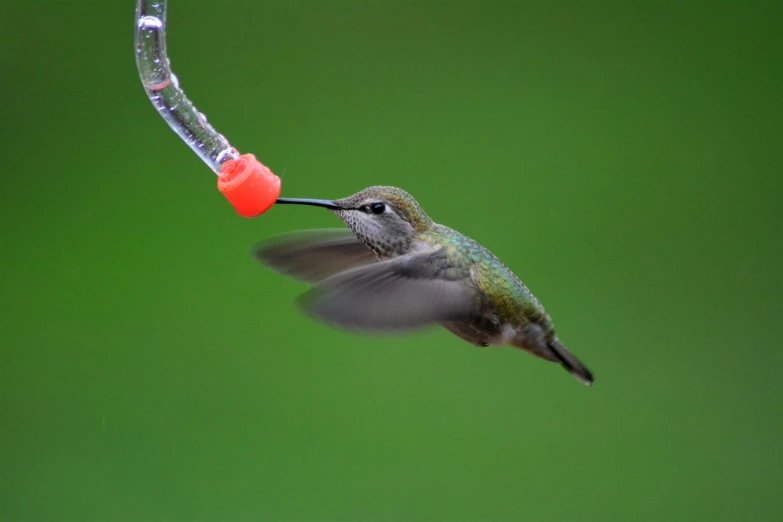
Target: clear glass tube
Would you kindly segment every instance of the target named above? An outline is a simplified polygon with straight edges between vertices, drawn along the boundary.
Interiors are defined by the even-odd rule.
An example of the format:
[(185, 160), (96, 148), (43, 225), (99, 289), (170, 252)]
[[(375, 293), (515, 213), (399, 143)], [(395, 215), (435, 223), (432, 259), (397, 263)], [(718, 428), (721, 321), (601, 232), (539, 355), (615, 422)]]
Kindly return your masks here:
[(219, 176), (222, 164), (227, 160), (240, 158), (240, 154), (229, 142), (208, 123), (206, 117), (196, 109), (180, 87), (177, 77), (172, 73), (166, 47), (166, 16), (167, 4), (166, 0), (137, 0), (135, 37), (136, 61), (142, 84), (150, 100), (158, 112), (183, 141)]

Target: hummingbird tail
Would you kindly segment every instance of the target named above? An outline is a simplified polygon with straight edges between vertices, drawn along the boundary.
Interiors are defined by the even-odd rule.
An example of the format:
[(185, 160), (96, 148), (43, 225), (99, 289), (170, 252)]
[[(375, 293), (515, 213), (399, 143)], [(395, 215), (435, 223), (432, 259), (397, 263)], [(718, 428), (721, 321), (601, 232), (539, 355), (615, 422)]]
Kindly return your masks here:
[(594, 382), (593, 374), (569, 351), (565, 347), (559, 340), (556, 339), (549, 343), (549, 347), (558, 362), (579, 381), (588, 386), (592, 386)]

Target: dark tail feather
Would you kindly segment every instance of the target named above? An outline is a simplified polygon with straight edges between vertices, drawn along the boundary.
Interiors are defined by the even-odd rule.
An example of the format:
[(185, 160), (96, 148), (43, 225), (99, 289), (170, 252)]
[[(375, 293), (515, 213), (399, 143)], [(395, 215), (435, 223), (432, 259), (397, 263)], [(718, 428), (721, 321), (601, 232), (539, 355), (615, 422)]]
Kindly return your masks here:
[(579, 381), (588, 386), (592, 386), (594, 382), (593, 374), (571, 353), (558, 340), (554, 340), (549, 345), (557, 361), (570, 373)]

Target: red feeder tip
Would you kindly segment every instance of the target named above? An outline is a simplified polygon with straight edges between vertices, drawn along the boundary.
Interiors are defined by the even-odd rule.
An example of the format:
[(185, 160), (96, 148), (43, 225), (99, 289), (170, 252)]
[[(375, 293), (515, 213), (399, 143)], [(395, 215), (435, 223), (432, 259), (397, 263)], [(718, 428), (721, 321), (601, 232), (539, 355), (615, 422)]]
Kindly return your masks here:
[(253, 154), (245, 154), (236, 160), (228, 160), (222, 165), (217, 184), (218, 189), (232, 205), (241, 217), (255, 217), (269, 210), (278, 198), (281, 191), (281, 181), (271, 170), (259, 162)]

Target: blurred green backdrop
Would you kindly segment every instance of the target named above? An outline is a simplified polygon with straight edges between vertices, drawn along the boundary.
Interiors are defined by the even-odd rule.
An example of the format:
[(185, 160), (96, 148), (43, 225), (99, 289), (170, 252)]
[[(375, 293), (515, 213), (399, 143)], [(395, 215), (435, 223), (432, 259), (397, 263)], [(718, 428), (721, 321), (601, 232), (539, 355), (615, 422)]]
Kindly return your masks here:
[(257, 266), (248, 254), (255, 241), (295, 229), (339, 226), (337, 219), (318, 208), (277, 208), (255, 220), (240, 219), (215, 189), (215, 178), (155, 113), (139, 84), (133, 54), (134, 2), (15, 2), (4, 7), (1, 61), (0, 320), (0, 519), (24, 521), (511, 521), (780, 520), (783, 516), (781, 303), (783, 299), (783, 67), (779, 4), (775, 2), (571, 2), (171, 1), (168, 45), (174, 69), (191, 99), (242, 152), (253, 152), (283, 178), (284, 195), (339, 198), (372, 184), (395, 184), (413, 193), (432, 217), (482, 242), (516, 271), (548, 308), (564, 341), (597, 375), (597, 387), (585, 389), (559, 368), (510, 349), (480, 351), (439, 329), (394, 339), (351, 335), (311, 322), (291, 305), (305, 287)]

